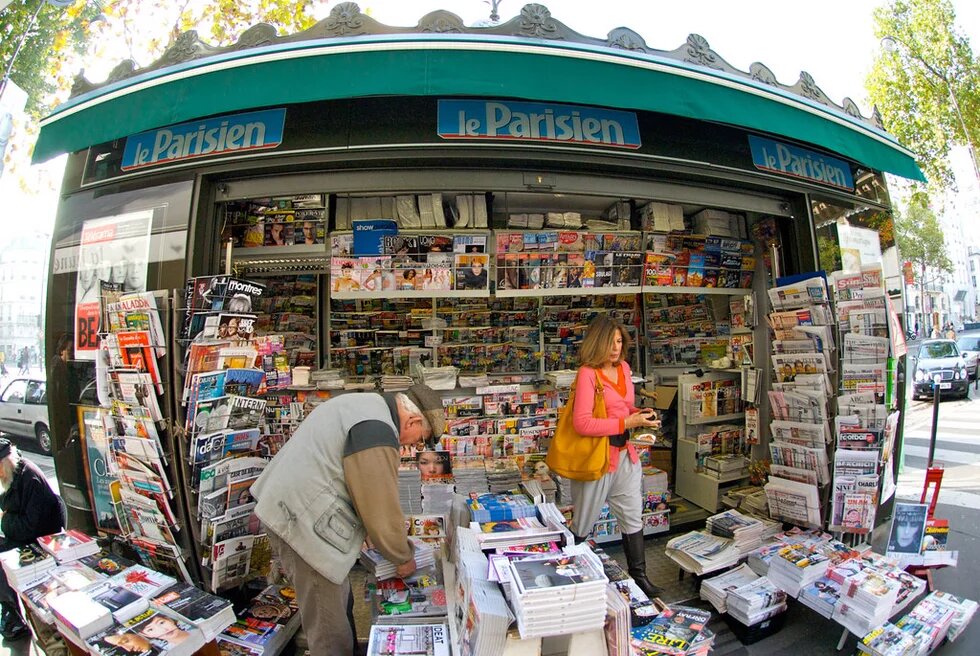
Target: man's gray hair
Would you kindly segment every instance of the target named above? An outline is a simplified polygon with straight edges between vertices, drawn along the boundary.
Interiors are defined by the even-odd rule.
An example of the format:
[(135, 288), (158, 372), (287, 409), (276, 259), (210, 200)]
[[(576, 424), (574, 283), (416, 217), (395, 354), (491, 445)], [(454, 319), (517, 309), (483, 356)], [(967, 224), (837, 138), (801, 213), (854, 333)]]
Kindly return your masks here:
[(424, 432), (427, 434), (431, 434), (432, 430), (427, 417), (414, 401), (406, 394), (400, 392), (396, 394), (396, 399), (398, 403), (407, 413), (418, 416), (423, 423)]

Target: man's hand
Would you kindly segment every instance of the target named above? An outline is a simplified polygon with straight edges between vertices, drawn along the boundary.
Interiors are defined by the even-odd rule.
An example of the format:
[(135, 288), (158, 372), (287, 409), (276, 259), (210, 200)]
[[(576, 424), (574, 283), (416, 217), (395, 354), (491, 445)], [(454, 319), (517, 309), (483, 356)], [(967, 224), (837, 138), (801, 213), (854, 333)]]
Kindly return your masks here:
[(397, 566), (396, 569), (396, 575), (400, 578), (406, 578), (412, 575), (416, 570), (416, 563), (413, 557), (408, 561)]

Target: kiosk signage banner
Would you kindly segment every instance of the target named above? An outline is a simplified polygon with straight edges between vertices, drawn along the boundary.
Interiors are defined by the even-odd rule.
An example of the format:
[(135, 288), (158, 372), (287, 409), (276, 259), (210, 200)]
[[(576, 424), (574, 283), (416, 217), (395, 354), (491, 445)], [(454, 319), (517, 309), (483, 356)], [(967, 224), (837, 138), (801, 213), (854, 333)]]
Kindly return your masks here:
[(121, 166), (122, 170), (129, 171), (162, 164), (227, 153), (234, 153), (275, 148), (282, 143), (286, 110), (282, 108), (219, 117), (180, 124), (138, 134), (127, 138)]
[(438, 135), (445, 139), (553, 142), (637, 149), (641, 144), (636, 113), (590, 107), (545, 103), (492, 100), (438, 100)]
[(850, 191), (854, 191), (854, 182), (848, 162), (802, 148), (753, 135), (748, 135), (754, 166), (761, 170), (815, 182)]

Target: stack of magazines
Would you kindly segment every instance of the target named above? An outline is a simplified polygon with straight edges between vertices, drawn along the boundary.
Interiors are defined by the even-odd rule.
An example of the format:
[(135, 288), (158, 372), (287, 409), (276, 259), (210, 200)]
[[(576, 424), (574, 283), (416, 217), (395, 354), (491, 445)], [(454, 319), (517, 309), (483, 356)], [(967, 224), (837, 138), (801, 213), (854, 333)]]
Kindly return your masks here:
[[(390, 562), (376, 549), (365, 546), (361, 548), (360, 561), (368, 571), (379, 581), (395, 577), (397, 565)], [(417, 569), (423, 569), (435, 566), (434, 548), (430, 544), (410, 538), (414, 549), (414, 558)]]
[(884, 623), (892, 615), (901, 585), (896, 579), (887, 576), (878, 568), (868, 566), (858, 573), (847, 578), (841, 585), (840, 599), (835, 608), (833, 619), (856, 635), (866, 635), (873, 629)]
[(767, 577), (760, 577), (753, 581), (730, 591), (728, 595), (728, 612), (730, 616), (746, 626), (753, 626), (770, 618), (786, 610), (786, 593), (775, 587)]
[(728, 611), (727, 599), (729, 591), (749, 584), (760, 578), (748, 565), (743, 564), (718, 576), (703, 580), (700, 590), (700, 598), (710, 602), (721, 614)]
[(896, 627), (912, 637), (916, 643), (916, 648), (913, 653), (916, 656), (924, 656), (936, 648), (947, 638), (952, 623), (956, 616), (956, 612), (950, 608), (936, 604), (932, 600), (924, 599), (909, 613), (895, 623)]
[(450, 644), (448, 629), (445, 624), (422, 624), (409, 626), (392, 626), (388, 625), (371, 627), (367, 652), (368, 656), (416, 656), (420, 654), (427, 654), (433, 656), (451, 656), (452, 652)]
[(457, 493), (465, 496), (486, 494), (488, 490), (488, 483), (483, 456), (458, 456), (454, 455), (452, 459), (453, 473)]
[(598, 630), (604, 627), (606, 608), (605, 589), (608, 583), (599, 558), (586, 546), (580, 545), (576, 547), (566, 547), (559, 556), (529, 557), (509, 562), (511, 585), (511, 603), (522, 638), (550, 636)]
[(447, 599), (444, 586), (440, 582), (435, 567), (416, 570), (411, 577), (404, 579), (394, 578), (378, 581), (373, 585), (374, 591), (372, 609), (372, 616), (375, 624), (423, 624), (445, 620), (447, 612)]
[(831, 562), (827, 557), (802, 545), (792, 545), (783, 548), (772, 558), (768, 572), (769, 579), (778, 587), (795, 598), (802, 589), (825, 574)]
[(29, 544), (25, 546), (0, 553), (0, 562), (11, 586), (19, 590), (23, 589), (27, 583), (34, 581), (56, 566), (55, 558), (41, 549), (37, 544)]
[(887, 622), (868, 633), (857, 645), (859, 653), (867, 654), (871, 656), (912, 656), (919, 653), (915, 637), (889, 622)]
[(726, 568), (737, 563), (741, 556), (731, 540), (701, 531), (694, 531), (672, 539), (666, 544), (666, 554), (686, 571), (699, 575)]
[(399, 465), (398, 474), (398, 485), (400, 506), (405, 514), (422, 514), (421, 483), (421, 475), (414, 459), (403, 458)]
[(641, 654), (653, 653), (674, 656), (705, 656), (711, 648), (715, 635), (706, 627), (711, 615), (709, 611), (681, 606), (669, 606), (647, 623), (640, 626), (634, 626), (631, 632), (632, 638), (631, 642), (635, 652)]
[(829, 576), (824, 576), (809, 584), (802, 589), (798, 597), (799, 601), (824, 617), (830, 619), (839, 600), (840, 594), (840, 584)]
[(706, 528), (714, 535), (733, 539), (733, 543), (740, 556), (744, 556), (760, 546), (762, 536), (765, 526), (760, 520), (742, 514), (735, 510), (728, 510), (708, 518), (706, 522)]
[(480, 523), (536, 516), (537, 512), (533, 503), (522, 495), (500, 494), (483, 494), (470, 499), (468, 503), (471, 515), (471, 520)]
[(933, 591), (924, 599), (949, 608), (955, 612), (955, 616), (948, 631), (948, 639), (953, 642), (963, 631), (977, 611), (978, 605), (976, 601), (955, 596), (946, 592), (938, 591)]

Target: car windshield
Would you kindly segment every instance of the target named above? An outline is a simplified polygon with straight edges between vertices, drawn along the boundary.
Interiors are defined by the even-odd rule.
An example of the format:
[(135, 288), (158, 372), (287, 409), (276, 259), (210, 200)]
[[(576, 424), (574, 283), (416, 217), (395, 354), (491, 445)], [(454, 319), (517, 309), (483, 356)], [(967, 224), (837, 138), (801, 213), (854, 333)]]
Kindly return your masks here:
[(980, 336), (972, 336), (968, 337), (960, 337), (957, 341), (957, 345), (961, 350), (980, 351)]
[(935, 358), (956, 357), (959, 355), (957, 347), (955, 343), (951, 342), (939, 342), (927, 343), (922, 346), (923, 353), (921, 355), (927, 358)]

